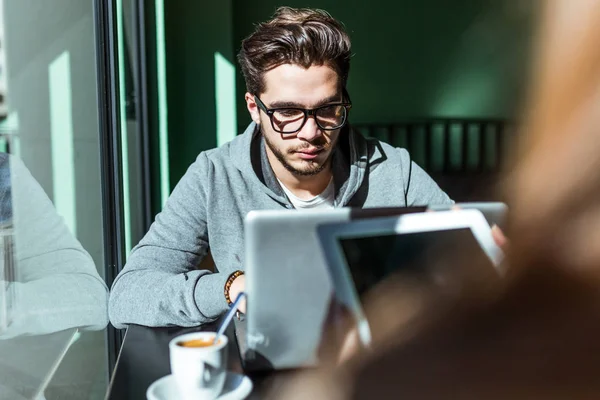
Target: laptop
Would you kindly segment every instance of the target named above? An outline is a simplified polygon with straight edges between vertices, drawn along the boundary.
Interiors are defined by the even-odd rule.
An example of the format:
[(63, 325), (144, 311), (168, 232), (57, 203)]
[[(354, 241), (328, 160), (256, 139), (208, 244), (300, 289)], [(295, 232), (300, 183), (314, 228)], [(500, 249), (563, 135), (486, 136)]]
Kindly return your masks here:
[(316, 231), (317, 226), (321, 224), (421, 212), (425, 211), (426, 207), (392, 208), (375, 208), (365, 209), (341, 208), (321, 210), (270, 210), (252, 211), (245, 217), (245, 266), (247, 305), (245, 322), (236, 322), (236, 333), (244, 370), (254, 371), (315, 366), (318, 362), (316, 352), (321, 338), (322, 328), (333, 292), (329, 273)]
[[(371, 331), (361, 303), (361, 296), (393, 273), (397, 277), (403, 274), (441, 284), (446, 280), (451, 281), (458, 267), (479, 268), (474, 272), (487, 274), (493, 278), (500, 278), (503, 274), (502, 266), (503, 252), (494, 242), (488, 222), (478, 209), (402, 215), (398, 217), (375, 219), (345, 223), (331, 223), (318, 226), (317, 231), (328, 267), (337, 301), (349, 311), (355, 321), (362, 344), (368, 346), (371, 341)], [(468, 262), (464, 262), (466, 254)]]

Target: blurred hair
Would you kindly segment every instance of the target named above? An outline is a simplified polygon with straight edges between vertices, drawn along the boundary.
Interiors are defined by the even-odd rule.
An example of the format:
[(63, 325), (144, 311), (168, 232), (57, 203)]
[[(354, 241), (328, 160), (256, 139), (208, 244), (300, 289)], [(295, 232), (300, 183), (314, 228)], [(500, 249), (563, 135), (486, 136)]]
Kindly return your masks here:
[(540, 264), (559, 264), (565, 267), (594, 272), (600, 265), (600, 246), (590, 245), (600, 243), (600, 119), (600, 47), (597, 42), (600, 37), (600, 2), (595, 0), (568, 1), (548, 0), (539, 33), (537, 52), (531, 75), (533, 80), (529, 98), (529, 106), (515, 168), (508, 176), (506, 190), (511, 208), (511, 222), (510, 235), (513, 239), (513, 263), (523, 265)]

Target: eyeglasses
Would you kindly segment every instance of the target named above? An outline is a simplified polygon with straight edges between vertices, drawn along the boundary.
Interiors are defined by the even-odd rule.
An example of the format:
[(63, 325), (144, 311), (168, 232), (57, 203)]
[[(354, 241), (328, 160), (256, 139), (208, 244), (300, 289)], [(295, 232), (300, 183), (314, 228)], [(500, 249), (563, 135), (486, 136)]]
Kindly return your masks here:
[(255, 101), (259, 108), (266, 113), (270, 120), (273, 128), (276, 132), (284, 134), (293, 134), (299, 132), (306, 123), (308, 116), (313, 116), (319, 128), (323, 130), (335, 130), (344, 126), (347, 120), (348, 111), (351, 107), (351, 103), (341, 103), (329, 104), (312, 109), (294, 108), (289, 107), (275, 108), (270, 109), (255, 95)]

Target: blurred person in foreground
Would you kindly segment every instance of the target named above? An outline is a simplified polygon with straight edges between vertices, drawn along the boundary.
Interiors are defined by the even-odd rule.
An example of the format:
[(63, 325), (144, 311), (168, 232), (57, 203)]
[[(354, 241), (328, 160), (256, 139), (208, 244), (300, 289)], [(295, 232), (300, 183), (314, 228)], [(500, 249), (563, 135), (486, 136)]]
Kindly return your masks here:
[(282, 389), (272, 393), (274, 398), (298, 399), (437, 398), (501, 399), (512, 398), (597, 398), (600, 391), (600, 276), (600, 88), (600, 1), (584, 0), (573, 2), (550, 0), (546, 3), (536, 50), (528, 108), (514, 168), (506, 174), (505, 189), (511, 209), (508, 233), (512, 240), (507, 255), (509, 269), (506, 278), (491, 290), (482, 290), (481, 281), (455, 297), (391, 279), (365, 302), (366, 312), (370, 319), (375, 344), (370, 352), (349, 351), (354, 357), (333, 369), (331, 363), (318, 370), (302, 374)]

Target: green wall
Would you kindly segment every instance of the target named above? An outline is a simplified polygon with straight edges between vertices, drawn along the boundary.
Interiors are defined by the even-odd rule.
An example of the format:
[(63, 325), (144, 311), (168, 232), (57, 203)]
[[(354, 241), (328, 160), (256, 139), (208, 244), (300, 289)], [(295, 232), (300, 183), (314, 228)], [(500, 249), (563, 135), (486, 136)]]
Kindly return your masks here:
[[(289, 0), (285, 3), (274, 1), (246, 2), (234, 1), (234, 46), (237, 53), (242, 39), (253, 31), (253, 23), (268, 19), (278, 5), (322, 8), (344, 22), (352, 40), (354, 53), (349, 82), (349, 90), (353, 101), (352, 122), (359, 123), (394, 122), (409, 117), (448, 116), (461, 117), (512, 117), (518, 104), (524, 81), (532, 23), (531, 5), (527, 2), (476, 0), (417, 0), (405, 1), (375, 0), (367, 1), (353, 0), (342, 2), (334, 0)], [(243, 106), (244, 85), (240, 74), (238, 81), (238, 119), (240, 123), (250, 120)]]
[(174, 187), (187, 168), (195, 159), (200, 151), (216, 147), (216, 120), (214, 55), (217, 51), (233, 63), (232, 36), (232, 5), (231, 0), (212, 2), (209, 7), (206, 2), (198, 1), (193, 2), (177, 0), (175, 1), (164, 1), (165, 18), (168, 122), (170, 175), (171, 186)]

